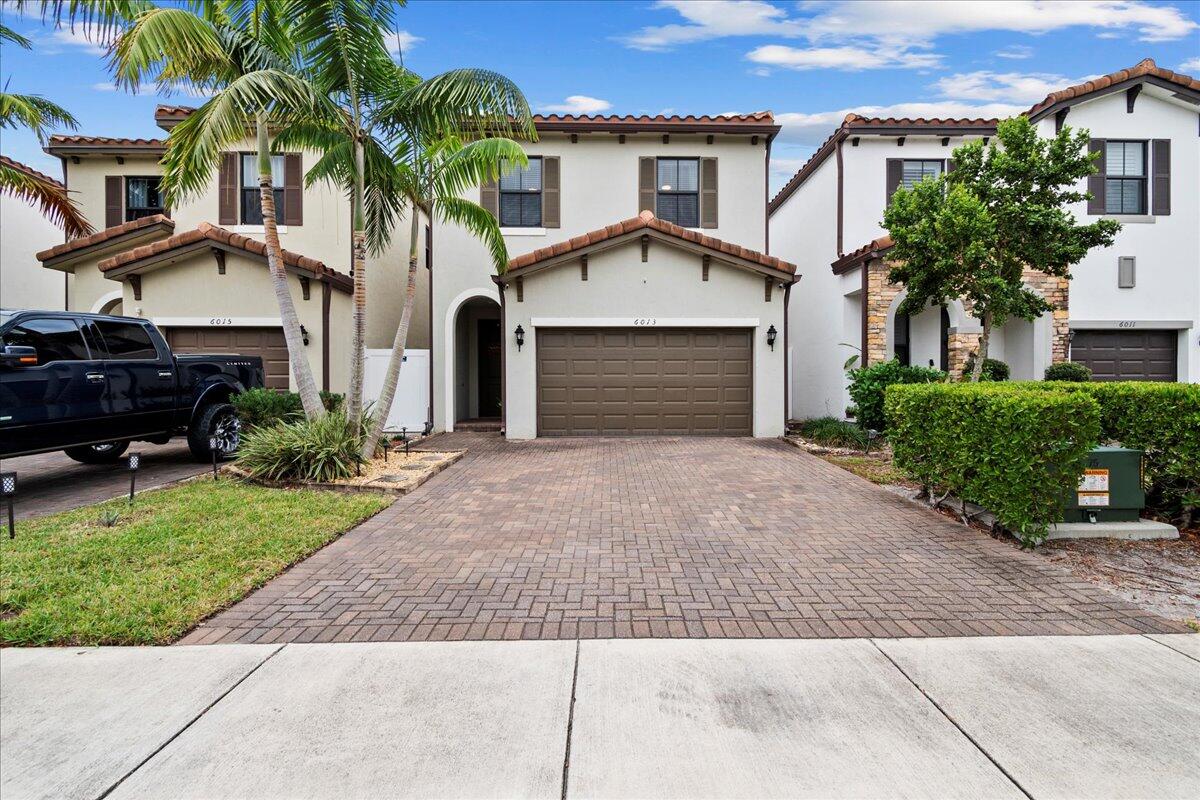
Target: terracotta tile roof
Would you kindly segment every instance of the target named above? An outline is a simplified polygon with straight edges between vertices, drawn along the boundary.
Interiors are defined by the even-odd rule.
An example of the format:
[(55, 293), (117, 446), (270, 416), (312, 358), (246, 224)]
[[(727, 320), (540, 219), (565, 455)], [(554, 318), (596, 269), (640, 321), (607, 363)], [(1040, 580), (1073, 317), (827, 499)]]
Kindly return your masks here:
[[(159, 241), (137, 247), (102, 261), (98, 265), (101, 272), (108, 272), (161, 254), (168, 251), (208, 240), (266, 258), (266, 244), (203, 221), (196, 229), (184, 232)], [(320, 261), (283, 249), (283, 259), (286, 265), (311, 273), (316, 277), (329, 279), (331, 283), (349, 289), (354, 285), (350, 277), (326, 266)]]
[(162, 139), (129, 138), (55, 134), (50, 137), (48, 145), (44, 148), (45, 152), (53, 154), (60, 151), (70, 151), (76, 149), (84, 149), (103, 150), (107, 149), (126, 150), (144, 150), (148, 153), (162, 152), (166, 146), (166, 141)]
[(190, 106), (160, 104), (156, 106), (155, 117), (164, 116), (185, 116), (189, 115), (196, 110), (196, 107)]
[(1200, 92), (1200, 80), (1162, 68), (1158, 67), (1153, 59), (1147, 58), (1130, 68), (1117, 71), (1104, 76), (1051, 93), (1044, 99), (1033, 106), (1025, 113), (1033, 118), (1042, 115), (1050, 108), (1062, 102), (1082, 97), (1131, 80), (1146, 77), (1153, 77), (1193, 91)]
[(0, 154), (0, 163), (18, 171), (23, 172), (38, 179), (52, 184), (60, 190), (66, 190), (65, 185), (60, 181), (32, 168), (25, 164)]
[(531, 252), (510, 260), (507, 275), (516, 272), (548, 259), (585, 248), (616, 237), (644, 229), (650, 229), (697, 244), (703, 247), (748, 261), (768, 269), (795, 274), (796, 266), (789, 262), (711, 237), (657, 218), (649, 211), (643, 211), (640, 215), (579, 236)]
[(894, 246), (894, 241), (890, 235), (884, 235), (855, 250), (840, 257), (831, 264), (833, 274), (841, 274), (854, 268), (882, 254)]
[(866, 117), (855, 113), (850, 113), (844, 118), (843, 125), (849, 128), (896, 127), (972, 128), (983, 127), (995, 128), (999, 120), (995, 118), (893, 118)]
[(82, 249), (89, 248), (143, 229), (158, 225), (164, 226), (167, 231), (172, 231), (175, 226), (174, 221), (162, 214), (145, 217), (107, 228), (85, 237), (78, 238), (37, 253), (35, 258), (44, 262)]

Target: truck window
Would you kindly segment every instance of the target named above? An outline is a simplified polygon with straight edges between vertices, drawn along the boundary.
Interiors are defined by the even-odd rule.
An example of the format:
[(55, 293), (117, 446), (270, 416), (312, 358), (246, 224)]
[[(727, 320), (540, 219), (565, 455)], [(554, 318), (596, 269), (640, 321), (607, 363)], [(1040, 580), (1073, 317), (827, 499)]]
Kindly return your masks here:
[(96, 320), (95, 324), (103, 339), (110, 360), (157, 360), (158, 354), (150, 336), (143, 326), (136, 323), (110, 320)]
[(79, 330), (73, 320), (57, 318), (24, 320), (6, 331), (3, 338), (4, 345), (34, 347), (37, 351), (39, 366), (54, 362), (90, 360), (90, 355)]

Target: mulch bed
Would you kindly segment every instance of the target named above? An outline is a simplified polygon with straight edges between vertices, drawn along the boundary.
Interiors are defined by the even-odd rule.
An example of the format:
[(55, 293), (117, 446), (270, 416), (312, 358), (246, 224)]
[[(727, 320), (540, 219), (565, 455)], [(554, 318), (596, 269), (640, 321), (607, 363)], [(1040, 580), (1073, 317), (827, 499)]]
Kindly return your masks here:
[(370, 462), (362, 466), (360, 475), (328, 482), (290, 481), (277, 481), (253, 477), (235, 465), (224, 466), (222, 470), (243, 480), (260, 485), (281, 488), (312, 488), (356, 492), (362, 491), (400, 495), (409, 493), (437, 474), (462, 458), (466, 451), (423, 451), (413, 450), (407, 455), (402, 450), (390, 453), (386, 458), (382, 453)]

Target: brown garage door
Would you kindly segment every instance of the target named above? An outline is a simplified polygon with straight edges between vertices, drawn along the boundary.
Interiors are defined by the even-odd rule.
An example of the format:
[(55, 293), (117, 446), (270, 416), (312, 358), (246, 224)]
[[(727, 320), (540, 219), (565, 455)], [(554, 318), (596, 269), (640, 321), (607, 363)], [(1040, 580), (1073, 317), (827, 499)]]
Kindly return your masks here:
[(289, 386), (289, 360), (286, 344), (282, 330), (278, 328), (175, 327), (165, 329), (167, 339), (174, 353), (202, 353), (233, 354), (262, 357), (264, 365), (266, 388), (287, 390)]
[(740, 329), (541, 329), (537, 332), (538, 429), (540, 435), (642, 435), (665, 434), (751, 435), (752, 428), (752, 332)]
[(1070, 348), (1071, 360), (1089, 366), (1096, 380), (1140, 380), (1175, 381), (1177, 377), (1176, 330), (1160, 330), (1124, 331), (1120, 330), (1079, 330), (1073, 332)]

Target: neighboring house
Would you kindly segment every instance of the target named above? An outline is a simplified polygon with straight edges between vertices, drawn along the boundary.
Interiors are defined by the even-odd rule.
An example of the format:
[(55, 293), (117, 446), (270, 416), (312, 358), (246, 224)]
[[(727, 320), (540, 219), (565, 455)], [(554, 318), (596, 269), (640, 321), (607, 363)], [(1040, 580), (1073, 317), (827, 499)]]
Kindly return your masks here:
[[(158, 325), (176, 352), (232, 352), (263, 356), (270, 387), (286, 389), (292, 381), (275, 295), (267, 272), (260, 199), (251, 140), (223, 155), (208, 190), (177, 208), (166, 208), (160, 190), (165, 140), (55, 135), (44, 150), (62, 160), (66, 184), (98, 233), (38, 252), (43, 267), (72, 275), (68, 301), (70, 309), (146, 317)], [(348, 199), (338, 187), (320, 182), (304, 187), (304, 174), (317, 157), (314, 153), (282, 153), (273, 157), (277, 218), (291, 292), (301, 322), (314, 377), (323, 389), (344, 392), (348, 381), (352, 280), (349, 274), (351, 217)], [(368, 258), (368, 347), (390, 347), (400, 314), (408, 253), (406, 223), (382, 256)], [(428, 304), (423, 302), (414, 313), (410, 346), (429, 347)], [(159, 106), (154, 119), (166, 131), (192, 111), (189, 107)], [(422, 269), (420, 291), (428, 292), (428, 275)]]
[[(0, 194), (0, 271), (0, 307), (35, 308), (49, 310), (63, 310), (69, 290), (68, 277), (48, 272), (42, 269), (35, 256), (37, 252), (64, 240), (64, 233), (45, 217), (40, 208), (21, 199), (7, 194)], [(12, 168), (27, 172), (44, 180), (61, 186), (61, 182), (10, 158), (0, 155), (0, 160)]]
[[(1068, 359), (1088, 364), (1099, 379), (1200, 380), (1200, 152), (1197, 134), (1200, 81), (1165, 70), (1146, 59), (1135, 67), (1054, 93), (1026, 112), (1048, 138), (1063, 124), (1090, 130), (1092, 150), (1101, 152), (1101, 172), (1087, 182), (1096, 199), (1072, 209), (1081, 222), (1103, 214), (1125, 223), (1113, 247), (1094, 250), (1074, 269), (1070, 283), (1032, 272), (1026, 275), (1027, 284), (1057, 306), (1056, 311), (1032, 322), (1012, 320), (992, 336), (989, 356), (1007, 361), (1015, 379), (1040, 377), (1047, 364)], [(936, 366), (959, 374), (978, 345), (980, 324), (959, 301), (906, 318), (895, 314), (904, 289), (886, 282), (889, 240), (881, 226), (883, 212), (895, 188), (953, 168), (950, 153), (966, 140), (994, 136), (997, 120), (869, 119), (852, 113), (770, 203), (772, 252), (797, 263), (806, 276), (804, 290), (791, 302), (792, 416), (842, 415), (848, 403), (843, 362), (854, 354), (866, 365), (896, 357), (905, 363)]]
[(536, 116), (537, 142), (525, 145), (530, 164), (469, 195), (498, 216), (512, 259), (508, 272), (498, 277), (482, 246), (459, 228), (438, 228), (432, 307), (435, 426), (450, 431), (461, 421), (495, 417), (514, 440), (549, 435), (642, 434), (731, 434), (778, 437), (785, 426), (787, 304), (796, 268), (767, 255), (767, 172), (770, 144), (779, 129), (769, 112), (725, 117)]

